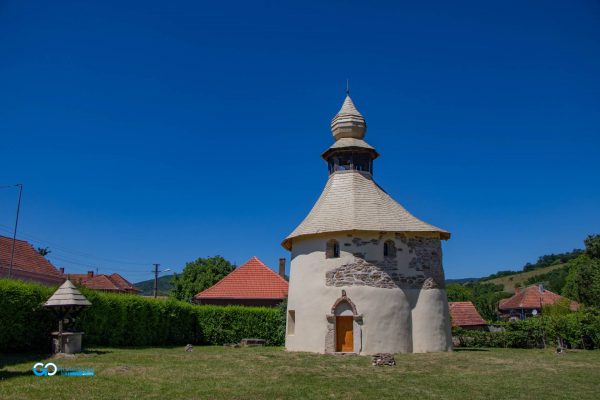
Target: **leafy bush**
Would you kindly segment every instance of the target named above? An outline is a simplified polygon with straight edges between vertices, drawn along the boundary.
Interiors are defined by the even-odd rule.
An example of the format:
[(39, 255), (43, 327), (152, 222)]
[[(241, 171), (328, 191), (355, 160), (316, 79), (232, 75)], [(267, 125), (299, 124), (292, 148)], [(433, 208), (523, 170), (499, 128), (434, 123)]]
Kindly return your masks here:
[(560, 337), (564, 345), (571, 348), (600, 348), (600, 314), (596, 311), (580, 311), (567, 314), (529, 318), (525, 320), (501, 323), (497, 324), (499, 331), (490, 332), (459, 329), (453, 329), (453, 335), (458, 339), (460, 346), (479, 347), (537, 348), (547, 346), (556, 346)]
[[(216, 345), (239, 342), (243, 338), (263, 338), (271, 345), (280, 345), (284, 344), (285, 316), (279, 309), (257, 307), (192, 305), (185, 302), (174, 300), (163, 301), (131, 295), (106, 293), (83, 289), (83, 293), (93, 305), (85, 309), (76, 320), (74, 328), (85, 333), (84, 345), (129, 346), (149, 346), (193, 344), (205, 344)], [(0, 351), (48, 351), (50, 343), (50, 332), (57, 329), (57, 321), (42, 305), (56, 289), (16, 281), (0, 279)]]

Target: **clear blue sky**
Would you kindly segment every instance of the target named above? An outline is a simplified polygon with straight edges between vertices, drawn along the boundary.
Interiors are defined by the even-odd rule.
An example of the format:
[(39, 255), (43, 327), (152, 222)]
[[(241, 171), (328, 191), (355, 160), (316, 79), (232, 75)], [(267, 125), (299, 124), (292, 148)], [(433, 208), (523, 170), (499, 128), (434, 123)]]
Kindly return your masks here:
[[(367, 140), (382, 153), (375, 166), (375, 180), (417, 217), (453, 232), (452, 239), (443, 246), (446, 277), (482, 276), (502, 269), (517, 268), (543, 254), (580, 248), (587, 233), (600, 233), (600, 5), (597, 1), (397, 2), (332, 1), (283, 5), (279, 2), (115, 1), (31, 1), (0, 1), (0, 126), (2, 163), (0, 184), (25, 184), (19, 236), (38, 246), (50, 246), (52, 262), (74, 273), (97, 267), (100, 272), (120, 272), (132, 281), (150, 279), (153, 261), (180, 271), (187, 260), (219, 254), (239, 264), (256, 255), (275, 269), (280, 256), (289, 256), (279, 243), (306, 216), (327, 180), (327, 167), (318, 155), (332, 143), (329, 122), (343, 101), (346, 78), (350, 78), (352, 97), (368, 123)], [(16, 190), (0, 189), (0, 233), (6, 234), (13, 224)]]

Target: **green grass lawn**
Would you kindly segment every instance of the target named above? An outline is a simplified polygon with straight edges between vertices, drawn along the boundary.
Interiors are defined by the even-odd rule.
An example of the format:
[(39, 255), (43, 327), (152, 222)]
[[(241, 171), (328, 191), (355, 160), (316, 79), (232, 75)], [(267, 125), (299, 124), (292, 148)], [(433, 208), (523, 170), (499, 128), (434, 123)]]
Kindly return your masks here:
[(396, 355), (397, 367), (372, 367), (368, 356), (331, 356), (302, 353), (289, 353), (280, 348), (248, 348), (196, 347), (190, 354), (179, 348), (146, 348), (124, 349), (106, 348), (90, 349), (74, 358), (51, 360), (61, 367), (94, 367), (96, 377), (35, 377), (30, 369), (36, 361), (50, 361), (45, 355), (0, 355), (0, 399), (239, 399), (300, 399), (321, 398), (344, 399), (493, 399), (600, 399), (600, 351), (571, 351), (559, 356), (548, 350), (490, 349), (460, 350), (450, 353)]

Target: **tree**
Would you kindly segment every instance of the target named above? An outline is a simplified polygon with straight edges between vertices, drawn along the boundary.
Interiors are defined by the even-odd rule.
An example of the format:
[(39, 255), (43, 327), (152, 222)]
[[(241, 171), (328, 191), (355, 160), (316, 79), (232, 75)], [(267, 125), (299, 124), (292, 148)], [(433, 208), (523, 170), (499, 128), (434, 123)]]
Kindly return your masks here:
[(446, 286), (446, 290), (448, 301), (452, 302), (461, 301), (473, 301), (473, 296), (472, 291), (465, 286), (461, 284), (449, 284)]
[(524, 286), (529, 286), (535, 284), (543, 284), (544, 288), (556, 293), (560, 293), (563, 291), (569, 271), (569, 269), (567, 265), (561, 267), (548, 272), (544, 274), (536, 275), (529, 278), (524, 282)]
[(487, 320), (494, 321), (499, 318), (497, 311), (497, 303), (502, 299), (510, 296), (510, 294), (502, 291), (503, 286), (490, 283), (470, 282), (464, 284), (450, 284), (446, 286), (448, 301), (471, 301), (475, 306), (482, 317)]
[(181, 275), (175, 275), (173, 282), (173, 288), (171, 291), (171, 296), (177, 299), (190, 302), (194, 295), (210, 287), (216, 283), (234, 270), (235, 266), (221, 256), (216, 256), (207, 258), (199, 258), (194, 261), (186, 263)]
[(471, 283), (466, 285), (473, 293), (473, 302), (481, 316), (488, 321), (495, 321), (499, 319), (499, 315), (497, 309), (497, 305), (500, 300), (511, 296), (509, 293), (503, 292), (503, 285), (498, 285), (490, 283)]
[(569, 271), (563, 290), (563, 295), (571, 299), (589, 306), (596, 307), (600, 307), (600, 258), (592, 258), (587, 253), (581, 255), (568, 263)]
[(46, 256), (52, 251), (47, 247), (37, 247), (37, 251), (40, 255), (45, 257)]
[(597, 235), (590, 235), (586, 238), (584, 242), (586, 250), (585, 250), (588, 255), (593, 258), (600, 258), (600, 235), (596, 234)]

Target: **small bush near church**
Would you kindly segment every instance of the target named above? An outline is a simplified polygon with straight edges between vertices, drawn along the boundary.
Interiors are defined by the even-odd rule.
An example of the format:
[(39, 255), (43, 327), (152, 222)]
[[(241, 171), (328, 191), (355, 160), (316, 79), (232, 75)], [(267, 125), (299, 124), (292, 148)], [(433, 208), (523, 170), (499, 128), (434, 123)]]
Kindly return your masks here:
[(587, 310), (561, 315), (541, 316), (529, 318), (525, 320), (502, 323), (498, 324), (503, 330), (496, 332), (488, 332), (459, 329), (453, 329), (453, 336), (459, 340), (461, 346), (470, 347), (532, 348), (558, 345), (558, 339), (562, 341), (562, 345), (572, 348), (588, 349), (600, 348), (600, 313), (596, 310)]

